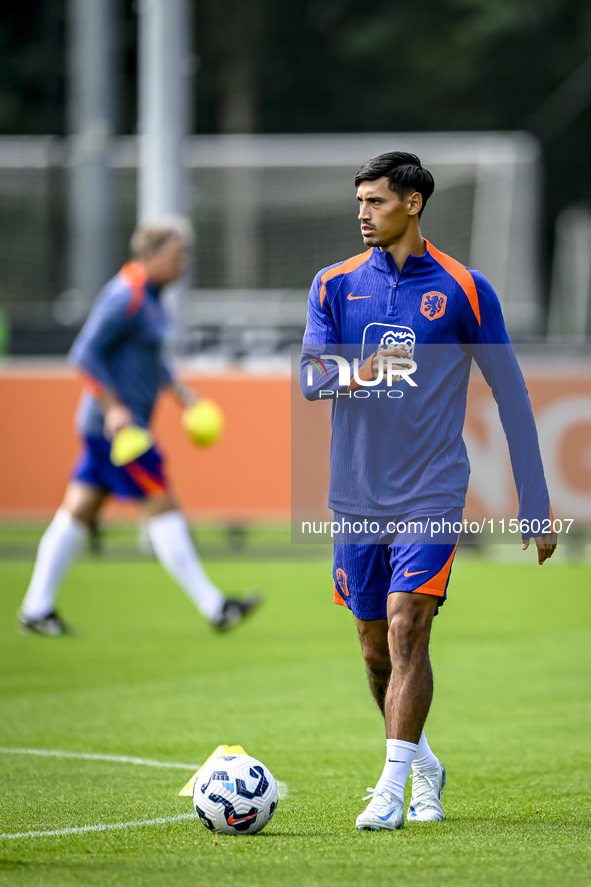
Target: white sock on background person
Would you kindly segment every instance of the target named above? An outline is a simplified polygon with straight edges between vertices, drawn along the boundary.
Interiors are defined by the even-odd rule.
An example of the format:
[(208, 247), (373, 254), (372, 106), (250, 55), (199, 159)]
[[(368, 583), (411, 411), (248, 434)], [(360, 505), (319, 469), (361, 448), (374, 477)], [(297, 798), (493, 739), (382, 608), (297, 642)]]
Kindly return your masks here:
[(417, 751), (412, 763), (413, 772), (417, 772), (426, 769), (434, 769), (438, 767), (438, 760), (430, 748), (423, 729), (420, 737)]
[(65, 508), (60, 508), (42, 537), (38, 549), (33, 574), (21, 608), (22, 615), (33, 619), (42, 618), (53, 612), (58, 589), (65, 574), (85, 540), (87, 531), (85, 524), (75, 518)]
[(386, 790), (404, 802), (404, 793), (413, 760), (418, 748), (417, 744), (395, 739), (387, 739), (386, 760), (382, 774), (376, 786), (376, 791)]
[(181, 512), (175, 510), (166, 512), (149, 519), (146, 526), (156, 556), (164, 568), (180, 585), (195, 605), (208, 620), (214, 619), (221, 614), (224, 603), (224, 597), (220, 590), (211, 582), (204, 570), (191, 538), (186, 521)]

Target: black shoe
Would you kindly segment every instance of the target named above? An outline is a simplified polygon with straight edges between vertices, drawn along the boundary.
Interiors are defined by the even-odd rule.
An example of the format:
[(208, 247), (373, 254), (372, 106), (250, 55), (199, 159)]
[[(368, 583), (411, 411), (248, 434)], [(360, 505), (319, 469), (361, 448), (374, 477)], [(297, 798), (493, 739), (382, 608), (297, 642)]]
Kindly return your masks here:
[(263, 602), (262, 596), (257, 594), (253, 594), (248, 597), (240, 600), (236, 599), (226, 599), (221, 614), (215, 619), (211, 621), (212, 626), (219, 631), (226, 631), (234, 627), (244, 620), (244, 618)]
[(17, 615), (19, 626), (23, 631), (41, 634), (47, 636), (57, 636), (71, 633), (69, 629), (57, 614), (56, 612), (52, 612), (43, 617), (28, 617), (20, 610)]

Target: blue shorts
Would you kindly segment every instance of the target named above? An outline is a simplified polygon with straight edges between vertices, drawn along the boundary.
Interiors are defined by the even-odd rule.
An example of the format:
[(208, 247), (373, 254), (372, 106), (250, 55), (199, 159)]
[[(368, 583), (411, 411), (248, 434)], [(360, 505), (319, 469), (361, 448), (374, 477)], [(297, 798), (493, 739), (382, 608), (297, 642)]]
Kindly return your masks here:
[[(451, 540), (449, 531), (444, 535), (445, 541), (440, 543), (430, 541), (438, 535), (431, 534), (425, 523), (424, 533), (416, 531), (409, 537), (408, 532), (394, 532), (370, 544), (357, 543), (335, 544), (333, 574), (334, 586), (333, 603), (348, 607), (355, 616), (363, 620), (387, 619), (387, 596), (394, 591), (432, 595), (438, 597), (438, 609), (445, 601), (451, 570), (457, 547), (459, 532)], [(431, 519), (441, 522), (443, 517), (453, 525), (462, 519), (462, 509), (452, 509)], [(354, 522), (355, 516), (334, 513), (335, 522), (345, 518)]]
[(104, 436), (83, 437), (83, 450), (73, 470), (71, 479), (96, 487), (101, 488), (112, 494), (125, 499), (143, 499), (153, 496), (163, 495), (168, 490), (168, 483), (164, 472), (162, 456), (155, 445), (136, 460), (123, 466), (115, 466), (110, 459), (111, 443)]

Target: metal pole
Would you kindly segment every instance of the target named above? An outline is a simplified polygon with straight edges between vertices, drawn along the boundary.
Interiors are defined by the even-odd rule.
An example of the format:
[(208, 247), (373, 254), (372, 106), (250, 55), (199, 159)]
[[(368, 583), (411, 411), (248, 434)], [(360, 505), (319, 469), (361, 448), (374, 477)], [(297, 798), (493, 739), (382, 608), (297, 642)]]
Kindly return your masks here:
[[(189, 20), (187, 0), (139, 0), (139, 128), (138, 221), (148, 221), (170, 214), (187, 214), (189, 209), (187, 194), (187, 178), (183, 153), (185, 137), (188, 131), (188, 102), (190, 67)], [(169, 294), (174, 322), (175, 348), (178, 353), (184, 353), (187, 327), (187, 299), (188, 279), (172, 288)]]
[(69, 251), (69, 278), (74, 294), (83, 314), (112, 272), (111, 231), (112, 226), (111, 181), (108, 157), (113, 126), (114, 61), (113, 52), (116, 0), (69, 0), (69, 131), (72, 137), (69, 213), (70, 246)]
[(187, 211), (185, 171), (183, 159), (183, 146), (188, 127), (187, 121), (189, 58), (188, 12), (186, 0), (140, 0), (139, 39), (139, 128), (140, 134), (139, 161), (138, 216), (141, 221), (172, 213), (182, 213)]

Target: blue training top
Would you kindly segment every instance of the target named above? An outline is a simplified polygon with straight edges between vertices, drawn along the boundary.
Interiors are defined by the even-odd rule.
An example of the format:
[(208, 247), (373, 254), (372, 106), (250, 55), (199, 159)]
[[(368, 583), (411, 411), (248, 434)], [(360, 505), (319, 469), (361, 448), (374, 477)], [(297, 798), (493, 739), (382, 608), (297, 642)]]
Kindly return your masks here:
[[(471, 361), (474, 357), (494, 395), (508, 443), (519, 500), (519, 519), (544, 521), (552, 516), (533, 415), (525, 384), (504, 325), (500, 304), (492, 287), (482, 274), (465, 266), (426, 243), (424, 256), (409, 256), (400, 274), (390, 253), (374, 248), (320, 272), (311, 287), (300, 377), (302, 391), (308, 400), (332, 399), (331, 472), (329, 506), (338, 512), (379, 517), (418, 514), (441, 508), (464, 507), (470, 471), (466, 449), (462, 438)], [(356, 386), (353, 374), (355, 357), (359, 370), (378, 349), (405, 343), (417, 366), (410, 375), (369, 387)], [(344, 357), (350, 366), (351, 386), (334, 359), (321, 359), (324, 354)], [(370, 379), (374, 374), (361, 372), (360, 378)]]
[[(160, 290), (149, 281), (141, 265), (130, 262), (104, 287), (97, 299), (86, 323), (73, 344), (69, 359), (74, 364), (99, 387), (108, 387), (114, 391), (133, 414), (135, 423), (144, 427), (148, 425), (159, 390), (172, 383), (172, 376), (163, 359), (162, 348), (168, 322), (159, 298)], [(77, 428), (84, 437), (103, 434), (104, 419), (100, 401), (95, 393), (85, 391), (77, 415)]]

